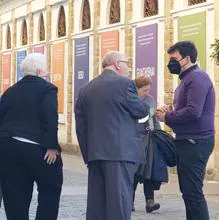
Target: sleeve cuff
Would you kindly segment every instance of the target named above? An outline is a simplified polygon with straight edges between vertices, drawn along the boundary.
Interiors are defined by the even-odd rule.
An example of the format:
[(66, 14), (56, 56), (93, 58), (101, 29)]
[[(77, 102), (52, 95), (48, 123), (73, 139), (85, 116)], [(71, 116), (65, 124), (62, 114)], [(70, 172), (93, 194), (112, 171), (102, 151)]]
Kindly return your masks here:
[(166, 123), (169, 127), (171, 124), (170, 113), (167, 112), (165, 116), (165, 121), (164, 119), (165, 125)]

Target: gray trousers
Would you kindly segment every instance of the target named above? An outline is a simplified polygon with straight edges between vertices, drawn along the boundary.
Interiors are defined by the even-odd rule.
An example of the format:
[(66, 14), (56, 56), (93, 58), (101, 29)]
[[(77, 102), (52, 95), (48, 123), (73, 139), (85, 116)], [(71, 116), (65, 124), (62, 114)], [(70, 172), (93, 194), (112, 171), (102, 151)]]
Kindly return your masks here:
[(138, 166), (134, 163), (113, 161), (104, 161), (100, 160), (89, 163), (88, 170), (88, 190), (87, 209), (86, 220), (131, 220), (131, 213), (133, 190), (134, 176)]

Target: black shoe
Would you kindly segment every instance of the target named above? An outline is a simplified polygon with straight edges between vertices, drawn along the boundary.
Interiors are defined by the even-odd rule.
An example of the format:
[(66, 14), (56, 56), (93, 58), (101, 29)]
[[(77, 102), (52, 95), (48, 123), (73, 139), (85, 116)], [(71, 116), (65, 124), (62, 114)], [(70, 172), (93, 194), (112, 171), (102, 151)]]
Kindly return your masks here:
[(149, 213), (150, 213), (156, 210), (160, 209), (160, 204), (158, 203), (154, 203), (154, 200), (150, 199), (151, 200), (147, 200), (146, 207), (146, 212)]

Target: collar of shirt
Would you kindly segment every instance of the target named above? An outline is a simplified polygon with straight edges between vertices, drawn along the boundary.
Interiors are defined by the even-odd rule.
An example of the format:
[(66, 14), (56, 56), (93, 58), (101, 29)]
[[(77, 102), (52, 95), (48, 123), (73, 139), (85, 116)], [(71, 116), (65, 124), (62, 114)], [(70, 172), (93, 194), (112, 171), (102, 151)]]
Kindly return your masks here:
[(179, 75), (180, 80), (181, 80), (186, 76), (184, 75), (188, 75), (186, 74), (197, 68), (199, 66), (196, 64), (190, 67), (184, 71)]

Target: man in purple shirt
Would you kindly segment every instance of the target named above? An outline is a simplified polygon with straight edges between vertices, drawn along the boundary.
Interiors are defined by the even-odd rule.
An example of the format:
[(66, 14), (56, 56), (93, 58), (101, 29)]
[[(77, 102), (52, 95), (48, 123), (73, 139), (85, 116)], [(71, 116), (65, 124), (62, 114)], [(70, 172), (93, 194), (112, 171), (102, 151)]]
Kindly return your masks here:
[(200, 69), (196, 63), (197, 55), (197, 50), (194, 44), (189, 41), (182, 41), (175, 44), (168, 49), (169, 58), (170, 58), (168, 66), (170, 73), (179, 75), (180, 83), (175, 91), (174, 98), (174, 102), (173, 106), (168, 106), (166, 105), (156, 111), (159, 120), (165, 122), (168, 126), (172, 128), (176, 135), (177, 168), (179, 180), (180, 189), (182, 193), (186, 208), (186, 214), (187, 220), (209, 220), (209, 216), (207, 204), (202, 190), (206, 167), (209, 157), (213, 150), (214, 144), (214, 124), (215, 102), (215, 93), (213, 85), (207, 73)]

